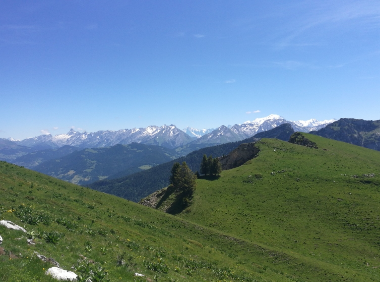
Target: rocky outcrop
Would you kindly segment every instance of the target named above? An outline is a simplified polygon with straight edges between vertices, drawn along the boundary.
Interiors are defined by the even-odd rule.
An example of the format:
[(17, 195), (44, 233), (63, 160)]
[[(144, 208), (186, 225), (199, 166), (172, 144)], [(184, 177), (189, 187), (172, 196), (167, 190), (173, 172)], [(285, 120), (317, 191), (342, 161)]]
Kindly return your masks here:
[(23, 228), (17, 225), (10, 221), (5, 220), (1, 220), (0, 223), (0, 225), (2, 225), (10, 229), (16, 230), (20, 230), (26, 233), (27, 231)]
[(316, 143), (312, 141), (311, 141), (305, 137), (302, 133), (298, 132), (296, 132), (290, 137), (289, 142), (295, 144), (304, 146), (312, 148), (318, 149), (318, 147)]
[(259, 152), (259, 148), (255, 146), (255, 143), (243, 143), (238, 147), (226, 156), (221, 157), (220, 160), (221, 165), (223, 170), (228, 170), (242, 165), (248, 161), (256, 157)]

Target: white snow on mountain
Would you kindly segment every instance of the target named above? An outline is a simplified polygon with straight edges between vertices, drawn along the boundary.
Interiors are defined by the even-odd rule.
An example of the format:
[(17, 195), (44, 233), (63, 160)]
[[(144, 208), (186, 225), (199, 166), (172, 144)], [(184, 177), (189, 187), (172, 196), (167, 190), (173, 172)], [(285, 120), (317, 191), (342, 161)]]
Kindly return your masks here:
[(276, 114), (270, 114), (269, 116), (261, 118), (256, 118), (255, 120), (251, 121), (247, 121), (242, 124), (256, 124), (260, 125), (265, 122), (269, 120), (271, 120), (284, 119), (284, 118)]
[(337, 120), (331, 119), (332, 120), (327, 120), (319, 121), (315, 119), (310, 119), (308, 120), (304, 120), (292, 121), (297, 125), (303, 127), (314, 127), (322, 125), (326, 125), (334, 122)]
[(193, 141), (198, 143), (209, 142), (221, 143), (225, 142), (241, 140), (245, 138), (251, 137), (260, 132), (267, 131), (286, 123), (290, 123), (295, 131), (308, 132), (314, 130), (318, 130), (335, 121), (336, 120), (329, 120), (319, 121), (315, 119), (290, 121), (276, 114), (271, 114), (269, 116), (255, 119), (251, 121), (247, 121), (242, 124), (236, 124), (231, 127), (222, 126), (216, 129), (197, 129), (188, 127), (183, 130), (178, 129), (175, 125), (151, 126), (144, 128), (125, 129), (116, 131), (100, 131), (91, 133), (83, 132), (78, 132), (72, 129), (66, 134), (61, 134), (54, 136), (50, 135), (42, 135), (20, 141), (15, 141), (17, 144), (27, 146), (43, 146), (52, 148), (67, 145), (85, 148), (86, 147), (101, 147), (112, 146), (118, 144), (128, 144), (133, 142), (163, 146), (171, 148), (175, 148)]
[(188, 127), (182, 130), (191, 137), (195, 138), (199, 138), (206, 134), (210, 133), (215, 129), (198, 129), (190, 127)]

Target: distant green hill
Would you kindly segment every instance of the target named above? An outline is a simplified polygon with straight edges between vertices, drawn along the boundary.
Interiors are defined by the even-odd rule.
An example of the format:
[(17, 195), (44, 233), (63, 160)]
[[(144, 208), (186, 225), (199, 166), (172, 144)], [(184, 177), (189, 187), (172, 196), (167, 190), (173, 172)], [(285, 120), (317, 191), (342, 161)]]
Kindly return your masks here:
[(320, 130), (309, 133), (332, 139), (345, 142), (372, 149), (376, 150), (380, 150), (380, 120), (374, 121), (368, 121), (360, 119), (353, 119), (343, 118), (328, 125), (324, 128)]
[[(380, 251), (379, 247), (380, 229), (380, 152), (308, 134), (302, 134), (310, 141), (316, 144), (318, 148), (307, 147), (274, 139), (262, 139), (254, 144), (260, 150), (257, 157), (234, 169), (223, 171), (220, 178), (212, 180), (199, 179), (191, 206), (175, 216), (119, 198), (72, 184), (0, 161), (0, 220), (8, 220), (24, 227), (27, 233), (0, 227), (3, 242), (0, 246), (0, 281), (54, 281), (43, 273), (57, 261), (62, 268), (103, 281), (343, 281), (380, 281)], [(46, 256), (48, 262), (40, 261), (36, 253)], [(32, 244), (27, 244), (27, 238), (32, 239)], [(133, 276), (139, 272), (143, 277)]]
[(12, 163), (32, 169), (34, 167), (42, 163), (52, 159), (57, 159), (69, 154), (73, 153), (75, 151), (79, 150), (79, 148), (67, 145), (59, 148), (50, 149), (46, 149), (32, 152), (19, 157), (12, 161)]
[(0, 160), (6, 161), (9, 162), (13, 162), (16, 158), (26, 154), (34, 151), (34, 149), (27, 147), (19, 145), (16, 143), (12, 141), (6, 139), (0, 138)]
[(104, 179), (120, 172), (124, 175), (130, 174), (145, 170), (162, 163), (168, 162), (177, 156), (175, 151), (158, 146), (133, 143), (128, 145), (116, 145), (111, 147), (87, 149), (76, 151), (57, 159), (53, 159), (42, 163), (34, 167), (33, 170), (67, 181), (77, 184), (83, 185)]
[(294, 131), (290, 124), (284, 124), (269, 131), (259, 133), (253, 137), (240, 141), (223, 144), (199, 149), (185, 156), (157, 166), (145, 171), (136, 173), (125, 177), (121, 177), (117, 179), (99, 181), (88, 185), (90, 188), (115, 195), (121, 197), (137, 202), (148, 195), (160, 189), (169, 185), (170, 170), (175, 162), (186, 162), (190, 169), (194, 172), (199, 171), (201, 162), (204, 154), (208, 156), (219, 157), (226, 155), (243, 143), (247, 143), (252, 142), (264, 137), (277, 138), (287, 141)]

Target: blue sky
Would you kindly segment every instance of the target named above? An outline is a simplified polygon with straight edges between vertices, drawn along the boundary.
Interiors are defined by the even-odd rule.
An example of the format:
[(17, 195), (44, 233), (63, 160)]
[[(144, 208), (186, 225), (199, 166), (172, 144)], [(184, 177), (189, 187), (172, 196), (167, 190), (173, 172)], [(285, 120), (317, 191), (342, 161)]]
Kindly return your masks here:
[(91, 1), (51, 0), (32, 1), (2, 0), (0, 4), (0, 137), (21, 139), (46, 133), (56, 134), (65, 133), (71, 128), (89, 131), (127, 129), (152, 125), (174, 124), (178, 127), (210, 128), (238, 123), (272, 114), (278, 114), (289, 120), (356, 118), (370, 120), (380, 120), (380, 1), (329, 1), (193, 0)]

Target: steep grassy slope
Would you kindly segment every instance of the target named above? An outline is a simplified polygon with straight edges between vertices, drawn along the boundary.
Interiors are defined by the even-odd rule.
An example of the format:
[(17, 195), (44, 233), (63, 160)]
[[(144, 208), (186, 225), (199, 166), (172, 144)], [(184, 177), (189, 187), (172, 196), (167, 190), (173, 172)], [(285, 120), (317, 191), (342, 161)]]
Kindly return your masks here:
[[(225, 243), (234, 243), (228, 236), (200, 226), (119, 198), (77, 186), (31, 171), (9, 164), (1, 161), (0, 168), (1, 219), (10, 220), (26, 228), (28, 236), (20, 231), (9, 230), (0, 225), (0, 234), (4, 240), (0, 251), (0, 281), (47, 281), (52, 279), (44, 275), (44, 271), (53, 264), (43, 262), (36, 258), (35, 251), (60, 263), (61, 267), (70, 270), (72, 266), (76, 266), (78, 261), (85, 262), (84, 258), (98, 263), (103, 268), (100, 277), (108, 271), (108, 276), (102, 278), (113, 281), (154, 280), (198, 281), (233, 280), (243, 279), (252, 281), (256, 276), (249, 266), (237, 266), (238, 261), (228, 256), (232, 249), (224, 249)], [(35, 245), (27, 245), (26, 236), (34, 237)], [(134, 272), (145, 274), (144, 278), (133, 277)], [(268, 275), (280, 278), (272, 271), (268, 271)], [(90, 267), (96, 270), (91, 262)], [(52, 243), (56, 239), (57, 243)]]
[[(306, 263), (322, 269), (317, 280), (330, 280), (331, 277), (323, 272), (331, 273), (339, 275), (333, 280), (364, 281), (380, 281), (380, 244), (380, 152), (307, 134), (303, 135), (317, 144), (318, 149), (288, 143), (273, 139), (263, 139), (255, 145), (261, 149), (258, 157), (237, 168), (222, 172), (221, 178), (214, 180), (199, 179), (192, 206), (181, 213), (178, 217), (227, 233), (244, 240), (271, 248)], [(302, 280), (315, 280), (306, 271), (306, 277)]]
[[(26, 228), (27, 234), (0, 226), (0, 234), (4, 240), (0, 247), (0, 281), (49, 281), (53, 279), (43, 274), (56, 260), (63, 269), (72, 270), (85, 277), (89, 275), (91, 269), (94, 273), (92, 279), (118, 281), (247, 281), (330, 280), (337, 281), (341, 279), (341, 274), (331, 271), (328, 265), (320, 265), (271, 248), (245, 239), (191, 222), (109, 195), (84, 188), (0, 161), (0, 219), (9, 220)], [(35, 252), (55, 260), (44, 262), (38, 259)], [(26, 238), (33, 238), (34, 245), (27, 245)], [(135, 277), (134, 272), (143, 273), (145, 277)], [(368, 277), (357, 277), (362, 280)]]

